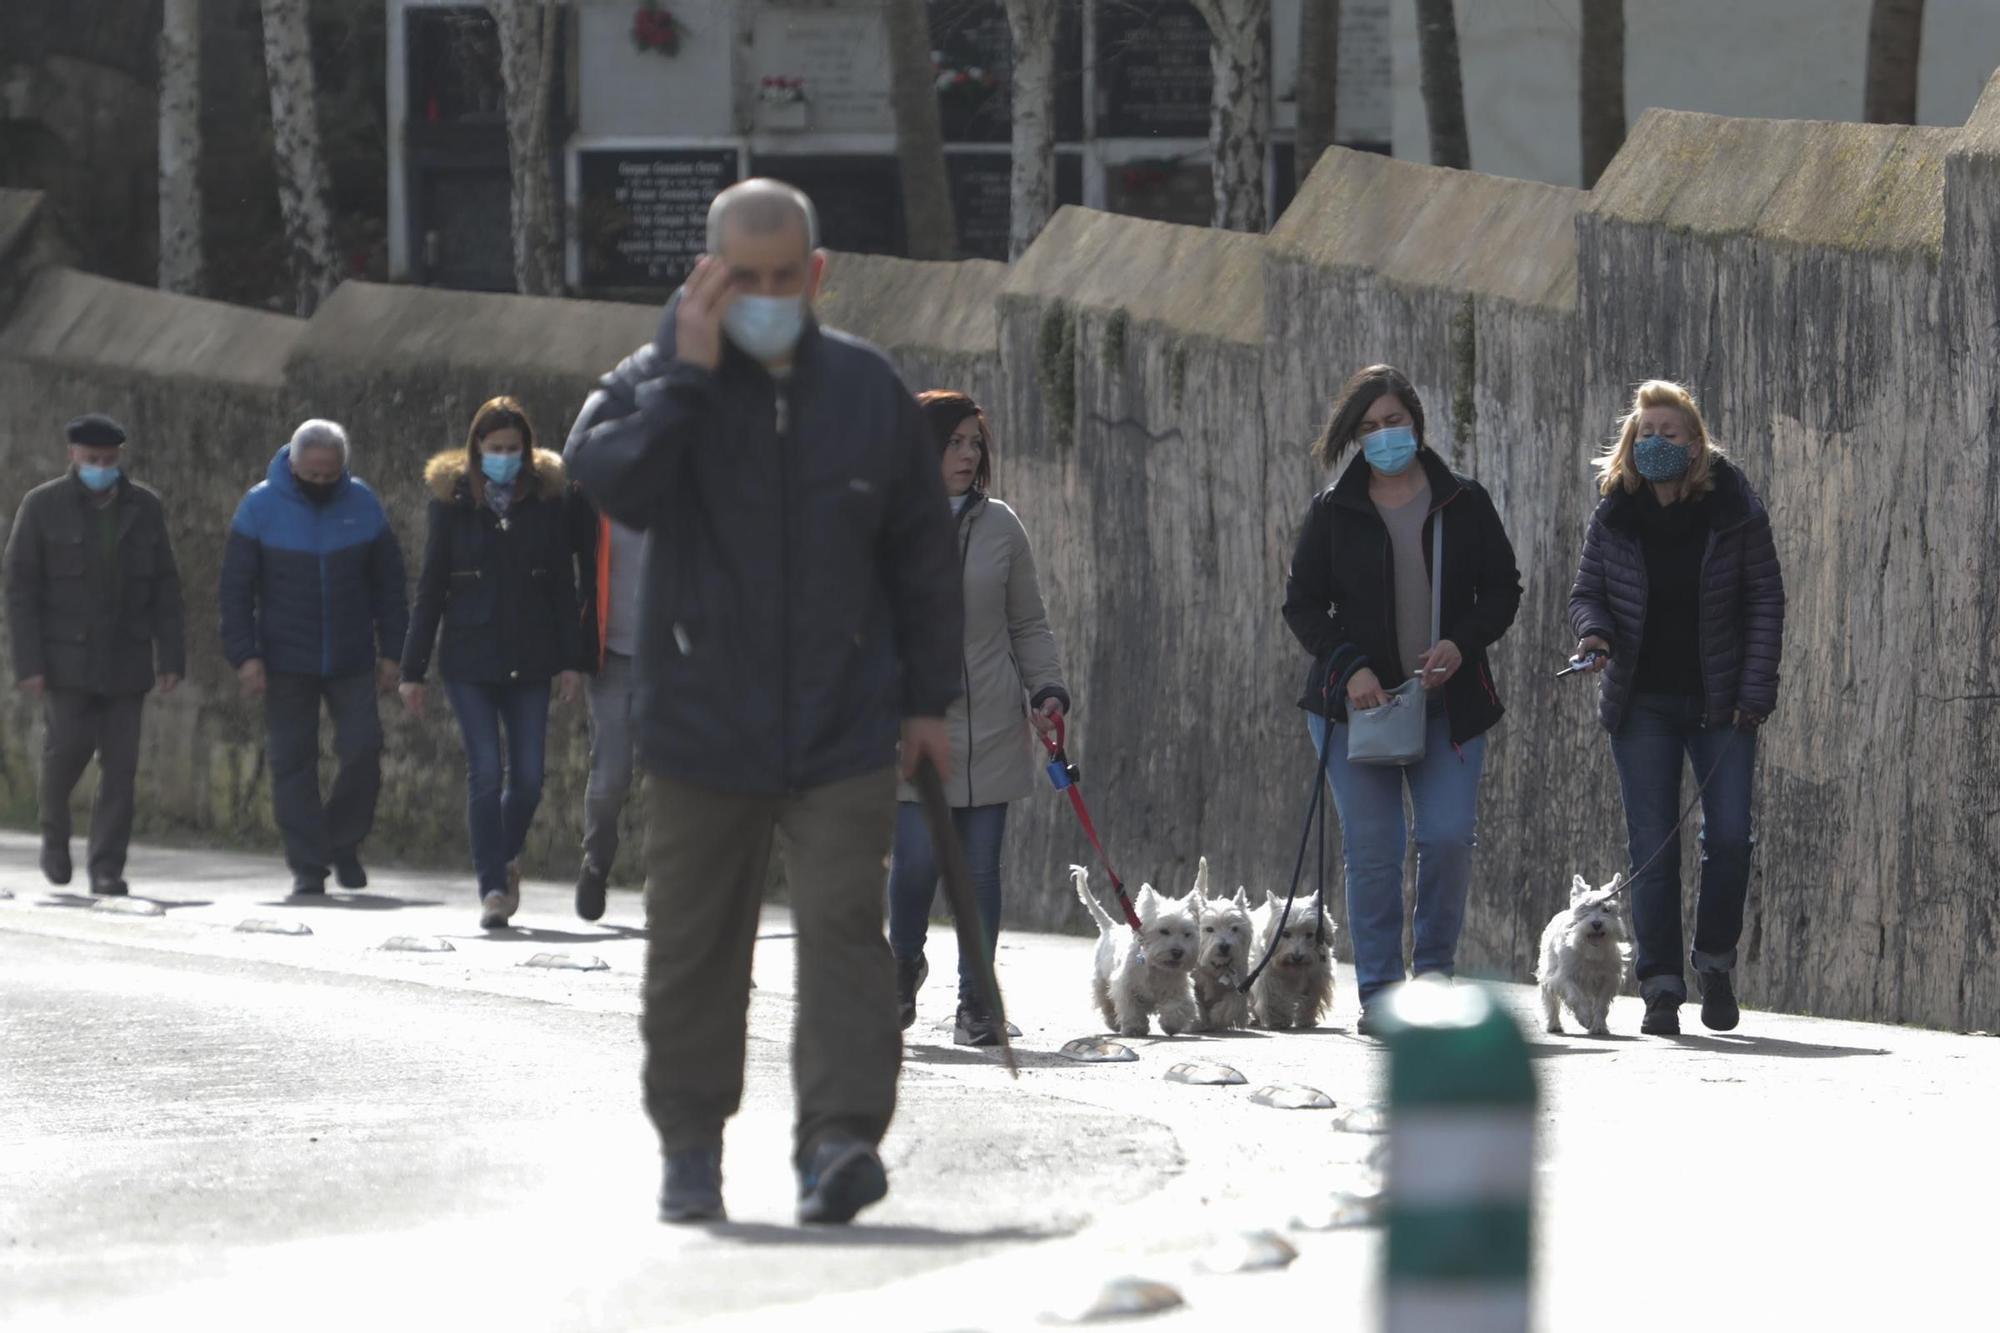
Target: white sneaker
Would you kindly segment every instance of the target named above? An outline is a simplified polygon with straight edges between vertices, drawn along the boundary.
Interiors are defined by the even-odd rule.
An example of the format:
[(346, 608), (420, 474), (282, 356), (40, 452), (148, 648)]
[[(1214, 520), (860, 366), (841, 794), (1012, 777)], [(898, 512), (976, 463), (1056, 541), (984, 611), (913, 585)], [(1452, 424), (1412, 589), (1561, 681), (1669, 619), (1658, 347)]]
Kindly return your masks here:
[(518, 891), (509, 890), (484, 895), (481, 900), (482, 909), (480, 923), (483, 929), (504, 928), (519, 905)]

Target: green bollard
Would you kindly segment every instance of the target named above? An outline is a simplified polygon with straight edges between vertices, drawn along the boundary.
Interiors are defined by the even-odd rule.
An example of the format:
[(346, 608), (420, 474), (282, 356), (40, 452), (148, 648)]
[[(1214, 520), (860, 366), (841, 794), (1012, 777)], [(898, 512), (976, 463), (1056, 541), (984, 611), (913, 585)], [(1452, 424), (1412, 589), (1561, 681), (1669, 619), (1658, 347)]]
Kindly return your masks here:
[(1397, 987), (1386, 1002), (1381, 1032), (1389, 1052), (1389, 1112), (1385, 1265), (1382, 1295), (1385, 1333), (1526, 1333), (1530, 1325), (1530, 1281), (1537, 1089), (1522, 1035), (1488, 989), (1477, 985), (1420, 980)]

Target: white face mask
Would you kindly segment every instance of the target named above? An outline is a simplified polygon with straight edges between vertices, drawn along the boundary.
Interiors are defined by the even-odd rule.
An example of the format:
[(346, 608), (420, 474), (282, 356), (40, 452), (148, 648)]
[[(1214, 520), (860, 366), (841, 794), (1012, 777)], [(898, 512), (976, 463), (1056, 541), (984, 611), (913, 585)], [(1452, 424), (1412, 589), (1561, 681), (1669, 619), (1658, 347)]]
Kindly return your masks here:
[(747, 354), (760, 361), (767, 362), (781, 359), (794, 348), (802, 335), (805, 322), (805, 303), (803, 295), (776, 297), (744, 295), (736, 297), (723, 317), (723, 329), (732, 342)]

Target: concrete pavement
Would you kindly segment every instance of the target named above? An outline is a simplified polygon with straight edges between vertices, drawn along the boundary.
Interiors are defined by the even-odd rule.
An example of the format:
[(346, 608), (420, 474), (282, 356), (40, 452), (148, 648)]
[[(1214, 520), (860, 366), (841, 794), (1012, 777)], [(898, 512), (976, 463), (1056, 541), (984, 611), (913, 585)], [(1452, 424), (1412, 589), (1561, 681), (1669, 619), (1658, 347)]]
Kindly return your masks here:
[[(1340, 989), (1332, 1026), (1314, 1034), (1139, 1040), (1133, 1064), (1076, 1066), (1054, 1052), (1097, 1026), (1086, 992), (1088, 939), (1004, 935), (1000, 960), (1025, 1069), (1013, 1084), (988, 1054), (950, 1046), (952, 940), (940, 927), (890, 1140), (891, 1198), (848, 1231), (806, 1234), (791, 1226), (786, 1057), (793, 943), (783, 911), (769, 911), (760, 937), (747, 1106), (731, 1132), (726, 1170), (732, 1226), (691, 1232), (652, 1222), (657, 1159), (637, 1098), (637, 985), (644, 950), (636, 898), (615, 893), (604, 923), (577, 922), (564, 885), (528, 885), (518, 931), (486, 935), (464, 878), (376, 871), (369, 891), (308, 908), (285, 902), (283, 866), (263, 858), (149, 848), (134, 853), (132, 882), (167, 907), (158, 918), (106, 913), (39, 883), (32, 839), (0, 834), (0, 1032), (0, 1327), (332, 1327), (653, 1328), (1026, 1328), (1108, 1276), (1130, 1273), (1171, 1283), (1186, 1305), (1149, 1322), (1165, 1329), (1235, 1317), (1346, 1325), (1367, 1321), (1378, 1233), (1287, 1231), (1291, 1218), (1365, 1178), (1375, 1137), (1338, 1131), (1330, 1114), (1251, 1105), (1261, 1083), (1309, 1083), (1349, 1108), (1376, 1100), (1380, 1053), (1350, 1033), (1352, 992)], [(1985, 1134), (2000, 1080), (2000, 1041), (1749, 1013), (1739, 1034), (1638, 1040), (1636, 1000), (1613, 1010), (1614, 1039), (1535, 1038), (1544, 1097), (1537, 1281), (1543, 1328), (1678, 1328), (1724, 1310), (1719, 1327), (1899, 1327), (1933, 1317), (1984, 1322), (1985, 1212), (2000, 1171)], [(1246, 1227), (1283, 1230), (1302, 1256), (1284, 1272), (1219, 1276), (1198, 1268), (1215, 1239)], [(1212, 1089), (1166, 1082), (1167, 1068), (1189, 1058), (1233, 1064), (1249, 1085)], [(608, 965), (588, 973), (521, 965), (552, 951)], [(451, 952), (383, 951), (395, 935), (448, 941)], [(305, 922), (311, 936), (239, 932), (244, 921)], [(1528, 992), (1508, 987), (1506, 1001), (1526, 1019)]]

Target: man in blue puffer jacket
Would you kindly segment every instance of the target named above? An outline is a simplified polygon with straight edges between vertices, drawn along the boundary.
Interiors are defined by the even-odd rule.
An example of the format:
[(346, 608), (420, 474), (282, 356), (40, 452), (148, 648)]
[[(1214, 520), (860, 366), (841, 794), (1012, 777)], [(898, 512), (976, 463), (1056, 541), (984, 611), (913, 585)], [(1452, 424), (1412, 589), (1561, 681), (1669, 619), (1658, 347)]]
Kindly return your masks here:
[[(342, 888), (359, 889), (367, 884), (358, 849), (372, 826), (380, 784), (381, 727), (375, 696), (395, 687), (408, 619), (404, 561), (395, 535), (375, 494), (349, 471), (348, 437), (337, 423), (311, 419), (275, 454), (265, 480), (247, 492), (233, 519), (221, 569), (220, 596), (222, 645), (247, 697), (264, 699), (273, 804), (296, 894), (321, 895), (330, 867)], [(318, 773), (320, 699), (324, 698), (333, 722), (339, 770), (330, 795), (322, 805)]]

